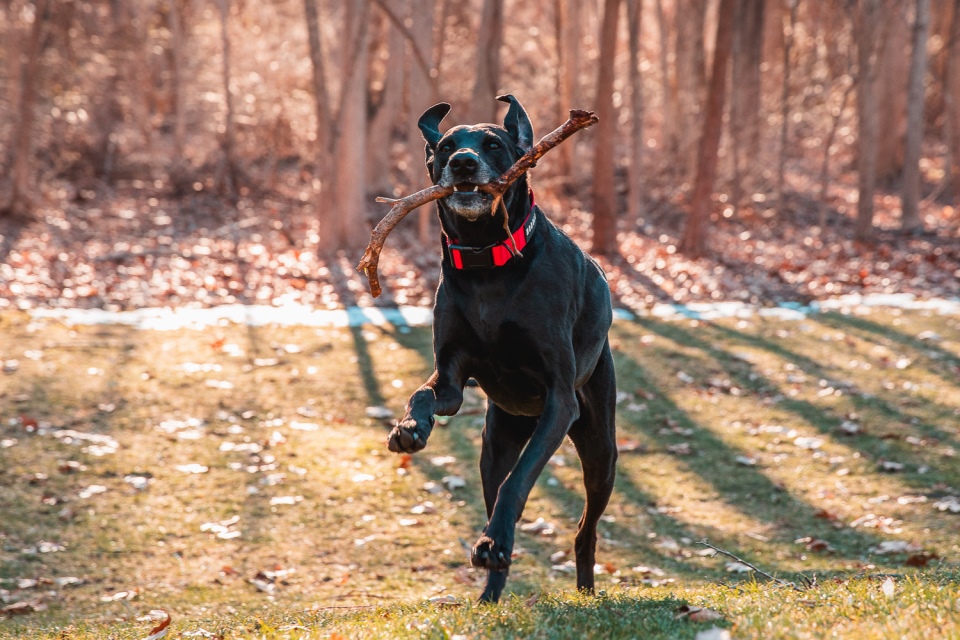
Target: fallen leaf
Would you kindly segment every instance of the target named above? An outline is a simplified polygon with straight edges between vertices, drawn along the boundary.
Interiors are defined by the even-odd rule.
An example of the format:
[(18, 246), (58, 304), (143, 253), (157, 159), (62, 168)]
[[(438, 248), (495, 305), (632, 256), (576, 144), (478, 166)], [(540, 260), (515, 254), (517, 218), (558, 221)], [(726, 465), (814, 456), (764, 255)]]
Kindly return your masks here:
[(452, 491), (466, 486), (466, 482), (464, 478), (459, 476), (452, 475), (442, 477), (442, 482), (448, 489)]
[(920, 547), (906, 541), (900, 540), (882, 541), (876, 546), (871, 548), (870, 552), (877, 555), (884, 555), (900, 553), (920, 551)]
[(829, 542), (821, 539), (810, 537), (806, 537), (795, 540), (795, 543), (800, 544), (804, 544), (807, 549), (814, 552), (831, 553), (835, 552), (835, 550)]
[(726, 564), (726, 571), (733, 573), (746, 573), (754, 571), (753, 568), (741, 562), (730, 562)]
[(724, 619), (722, 614), (710, 609), (688, 605), (684, 605), (675, 611), (674, 618), (679, 620), (685, 618), (695, 622), (706, 622), (720, 620)]
[(520, 529), (525, 532), (543, 536), (554, 536), (556, 532), (556, 526), (547, 522), (541, 516), (533, 522), (527, 523), (520, 525)]
[(862, 432), (862, 430), (859, 424), (853, 421), (845, 420), (840, 424), (839, 429), (844, 435), (856, 435)]
[(437, 509), (435, 505), (430, 501), (425, 501), (411, 508), (411, 513), (415, 515), (432, 514), (437, 513)]
[(960, 513), (960, 500), (955, 496), (948, 496), (932, 504), (936, 509), (943, 512)]
[(680, 443), (669, 445), (667, 447), (668, 452), (678, 455), (682, 456), (691, 455), (693, 452), (690, 443), (684, 442)]
[(883, 583), (881, 587), (881, 591), (888, 599), (892, 599), (895, 594), (895, 583), (891, 577), (887, 577)]
[(806, 437), (802, 436), (794, 439), (795, 446), (803, 449), (814, 450), (819, 449), (823, 444), (823, 440), (815, 437)]
[(0, 617), (11, 617), (28, 614), (46, 609), (46, 604), (37, 599), (23, 601), (7, 605), (0, 609)]
[(387, 408), (382, 406), (368, 406), (365, 410), (366, 416), (375, 419), (385, 420), (393, 418), (393, 412)]
[(428, 602), (437, 606), (460, 606), (462, 603), (457, 600), (456, 596), (449, 594), (446, 595), (429, 597)]
[(206, 473), (210, 470), (207, 466), (197, 463), (191, 463), (189, 464), (179, 465), (175, 468), (180, 472), (190, 474), (201, 474)]
[(922, 551), (911, 555), (904, 561), (905, 566), (924, 567), (928, 565), (931, 561), (939, 558), (938, 554), (926, 551)]
[[(158, 640), (166, 636), (171, 619), (170, 614), (165, 610), (155, 610), (163, 614), (166, 618), (150, 631), (150, 635), (143, 640)], [(152, 610), (150, 614), (154, 613)]]
[(617, 451), (623, 453), (641, 453), (646, 451), (646, 446), (637, 440), (629, 439), (618, 439), (617, 444)]
[(132, 600), (138, 597), (140, 590), (139, 588), (132, 590), (119, 591), (107, 596), (101, 596), (100, 601), (105, 603), (108, 602), (115, 602), (119, 601)]

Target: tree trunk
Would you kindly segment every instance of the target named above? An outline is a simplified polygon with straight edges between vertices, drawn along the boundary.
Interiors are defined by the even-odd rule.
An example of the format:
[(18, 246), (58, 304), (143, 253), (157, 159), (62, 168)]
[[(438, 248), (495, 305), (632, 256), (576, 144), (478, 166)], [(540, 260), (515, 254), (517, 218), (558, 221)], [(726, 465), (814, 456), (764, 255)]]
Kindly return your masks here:
[[(388, 20), (384, 20), (387, 34), (385, 70), (379, 103), (369, 128), (366, 159), (367, 163), (367, 174), (370, 180), (369, 190), (380, 195), (390, 195), (395, 188), (391, 173), (394, 163), (392, 151), (394, 138), (403, 104), (404, 63), (405, 41), (403, 35), (395, 25)], [(422, 164), (420, 160), (422, 149), (411, 149), (412, 169), (422, 173)], [(398, 4), (403, 7), (402, 14), (407, 14), (405, 1)]]
[(927, 63), (927, 37), (929, 29), (930, 7), (929, 0), (916, 0), (915, 17), (913, 27), (912, 54), (908, 88), (907, 107), (907, 121), (902, 198), (901, 231), (912, 232), (923, 226), (918, 211), (921, 178), (919, 164), (924, 130), (923, 115), (925, 100), (924, 82)]
[(857, 167), (858, 171), (858, 197), (857, 216), (855, 224), (855, 240), (865, 242), (872, 240), (878, 140), (878, 122), (875, 85), (876, 81), (876, 45), (881, 9), (879, 0), (859, 0), (857, 9), (858, 23), (858, 32), (856, 37), (858, 66), (857, 92), (858, 132), (859, 137)]
[[(569, 110), (577, 107), (579, 79), (580, 39), (580, 0), (556, 0), (558, 55), (559, 62), (558, 69), (558, 121), (562, 122), (567, 119)], [(571, 140), (556, 149), (560, 175), (569, 179), (574, 173), (573, 161), (575, 145), (575, 141)]]
[(661, 146), (671, 160), (674, 160), (679, 149), (679, 124), (678, 117), (681, 112), (680, 107), (679, 93), (676, 74), (671, 72), (676, 68), (671, 63), (671, 59), (675, 60), (674, 49), (671, 45), (670, 34), (674, 32), (671, 28), (671, 21), (664, 12), (663, 0), (656, 0), (659, 41), (659, 56), (663, 103), (663, 117)]
[(881, 0), (876, 36), (877, 46), (877, 57), (875, 65), (875, 75), (876, 107), (878, 111), (878, 130), (884, 134), (878, 138), (876, 177), (878, 182), (891, 182), (900, 176), (904, 162), (905, 141), (907, 124), (907, 84), (910, 71), (910, 58), (907, 52), (910, 45), (910, 28), (905, 9), (906, 2), (902, 0)]
[(675, 113), (681, 120), (679, 128), (679, 158), (683, 166), (686, 180), (696, 172), (697, 125), (702, 121), (702, 115), (705, 83), (705, 55), (704, 32), (707, 9), (706, 0), (677, 0), (678, 5), (674, 14), (675, 21), (674, 25), (677, 31), (675, 60), (680, 111)]
[(948, 180), (951, 187), (955, 205), (960, 205), (960, 0), (953, 0), (953, 12), (944, 71), (944, 96), (946, 117), (945, 135), (947, 146), (948, 163), (950, 172)]
[(617, 136), (617, 115), (613, 104), (614, 70), (620, 0), (604, 0), (603, 18), (601, 24), (599, 66), (595, 110), (600, 122), (596, 125), (592, 191), (593, 199), (593, 253), (612, 254), (617, 248), (617, 198), (615, 176), (616, 170), (615, 159)]
[(711, 210), (711, 198), (717, 170), (719, 145), (722, 129), (727, 77), (727, 64), (731, 53), (734, 10), (735, 0), (722, 0), (719, 9), (713, 62), (699, 147), (696, 176), (689, 215), (680, 248), (694, 258), (699, 258), (706, 253)]
[(628, 177), (628, 215), (631, 223), (640, 222), (643, 211), (644, 175), (643, 169), (644, 145), (643, 135), (644, 129), (643, 125), (644, 111), (643, 80), (640, 67), (641, 55), (642, 0), (627, 0), (629, 40), (629, 77), (631, 112), (630, 163)]
[(168, 0), (168, 24), (171, 36), (172, 70), (171, 86), (173, 95), (173, 101), (174, 124), (173, 128), (174, 138), (174, 164), (178, 165), (184, 161), (185, 120), (184, 61), (184, 51), (185, 43), (180, 0)]
[(315, 157), (316, 172), (322, 181), (325, 190), (329, 179), (327, 161), (333, 144), (332, 127), (332, 120), (330, 110), (330, 101), (327, 89), (325, 63), (319, 27), (317, 0), (304, 0), (306, 26), (308, 35), (312, 75), (312, 82), (315, 105), (316, 128)]
[[(420, 51), (426, 52), (425, 60), (431, 60), (434, 47), (436, 0), (411, 0), (411, 50), (414, 42)], [(409, 79), (409, 111), (411, 120), (418, 118), (428, 108), (439, 101), (436, 85), (432, 76), (436, 71), (411, 63)], [(412, 185), (428, 186), (426, 173), (420, 160), (423, 156), (424, 143), (417, 127), (407, 127), (410, 153), (414, 161), (409, 168)], [(435, 217), (432, 207), (421, 207), (418, 213), (418, 234), (421, 244), (428, 246), (434, 239), (433, 221)]]
[(494, 100), (499, 90), (500, 62), (500, 51), (503, 41), (503, 18), (504, 0), (483, 0), (482, 17), (477, 39), (476, 69), (471, 101), (472, 118), (475, 123), (494, 122), (498, 103)]
[(18, 97), (18, 118), (14, 146), (15, 153), (11, 170), (12, 183), (11, 196), (7, 206), (0, 210), (0, 217), (13, 217), (28, 218), (32, 217), (30, 192), (30, 174), (35, 114), (35, 105), (37, 98), (37, 78), (42, 50), (48, 0), (35, 0), (33, 21), (24, 51), (20, 54), (20, 85)]
[(761, 119), (761, 69), (763, 42), (764, 11), (766, 0), (741, 0), (737, 5), (737, 16), (733, 36), (732, 85), (738, 89), (731, 93), (730, 118), (734, 171), (734, 206), (738, 206), (745, 190), (753, 190), (752, 179), (756, 173), (749, 168), (759, 166)]
[(845, 110), (851, 93), (854, 88), (854, 84), (852, 80), (844, 89), (839, 106), (831, 114), (831, 125), (824, 143), (819, 182), (820, 186), (819, 193), (819, 227), (821, 236), (824, 234), (827, 222), (826, 217), (828, 206), (829, 172), (829, 166), (832, 150), (841, 119)]
[(346, 26), (343, 32), (347, 48), (344, 52), (341, 74), (342, 95), (336, 120), (338, 124), (333, 156), (337, 159), (333, 169), (334, 176), (332, 196), (321, 209), (321, 229), (331, 230), (322, 239), (322, 249), (358, 249), (365, 246), (369, 230), (366, 219), (367, 202), (365, 194), (365, 162), (364, 158), (367, 121), (367, 69), (369, 34), (369, 0), (348, 0)]
[(794, 42), (794, 34), (796, 27), (799, 0), (789, 0), (788, 22), (784, 26), (783, 65), (781, 100), (781, 114), (779, 151), (776, 181), (776, 201), (778, 206), (782, 208), (784, 195), (786, 163), (788, 144), (790, 109), (789, 101), (791, 92), (791, 55)]
[(220, 172), (222, 190), (231, 200), (237, 196), (237, 180), (235, 158), (235, 123), (233, 101), (231, 89), (230, 56), (230, 41), (228, 29), (228, 21), (230, 9), (230, 0), (219, 0), (220, 20), (220, 29), (222, 52), (222, 76), (225, 104), (225, 115), (224, 128), (221, 138), (221, 150), (222, 154)]

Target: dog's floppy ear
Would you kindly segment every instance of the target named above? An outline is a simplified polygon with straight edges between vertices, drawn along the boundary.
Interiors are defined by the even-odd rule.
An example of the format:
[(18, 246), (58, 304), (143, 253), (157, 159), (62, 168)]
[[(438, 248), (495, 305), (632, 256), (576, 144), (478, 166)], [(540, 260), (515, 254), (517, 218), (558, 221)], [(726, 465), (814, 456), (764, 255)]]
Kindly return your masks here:
[(441, 137), (439, 126), (441, 122), (451, 109), (451, 105), (447, 103), (438, 103), (425, 111), (418, 120), (418, 126), (426, 143), (426, 162), (428, 166), (431, 165), (437, 144)]
[(533, 128), (528, 116), (520, 102), (511, 94), (497, 96), (497, 100), (508, 103), (510, 105), (507, 113), (504, 119), (504, 126), (522, 153), (526, 153), (530, 151), (533, 146)]

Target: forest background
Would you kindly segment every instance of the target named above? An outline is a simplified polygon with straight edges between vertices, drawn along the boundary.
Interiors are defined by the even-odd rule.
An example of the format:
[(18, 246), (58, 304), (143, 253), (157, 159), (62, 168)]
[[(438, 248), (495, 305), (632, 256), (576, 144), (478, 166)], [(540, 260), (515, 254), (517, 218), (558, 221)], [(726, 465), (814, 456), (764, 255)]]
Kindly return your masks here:
[[(441, 99), (454, 105), (451, 124), (498, 120), (497, 93), (512, 92), (525, 104), (540, 136), (564, 120), (570, 107), (596, 110), (601, 123), (544, 159), (534, 174), (537, 197), (553, 220), (604, 262), (617, 303), (629, 308), (693, 300), (804, 301), (860, 291), (950, 296), (960, 293), (960, 217), (955, 206), (960, 190), (960, 3), (950, 0), (558, 0), (530, 3), (502, 0), (279, 0), (258, 3), (239, 0), (6, 0), (0, 4), (0, 237), (0, 305), (129, 307), (290, 300), (330, 307), (372, 302), (352, 268), (384, 208), (373, 197), (409, 193), (427, 185), (416, 118)], [(387, 244), (384, 304), (429, 304), (436, 284), (439, 226), (426, 206)]]

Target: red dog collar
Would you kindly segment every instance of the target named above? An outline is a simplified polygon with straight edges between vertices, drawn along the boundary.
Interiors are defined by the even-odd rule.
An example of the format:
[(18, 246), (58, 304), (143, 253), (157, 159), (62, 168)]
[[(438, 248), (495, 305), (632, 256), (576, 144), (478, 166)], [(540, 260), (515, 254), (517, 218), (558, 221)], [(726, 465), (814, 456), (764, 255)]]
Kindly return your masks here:
[(517, 252), (522, 252), (536, 225), (535, 204), (534, 196), (531, 190), (531, 206), (530, 211), (523, 223), (512, 235), (512, 243), (509, 239), (483, 247), (476, 247), (457, 244), (457, 240), (444, 236), (444, 242), (454, 267), (459, 270), (481, 268), (489, 268), (502, 266), (506, 264), (514, 257), (510, 249), (515, 246)]

